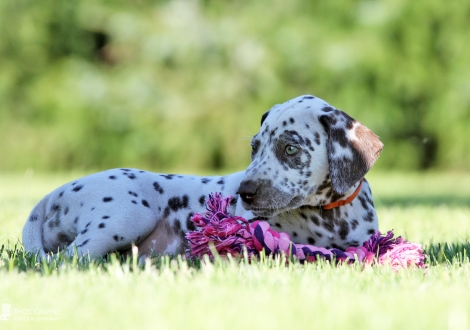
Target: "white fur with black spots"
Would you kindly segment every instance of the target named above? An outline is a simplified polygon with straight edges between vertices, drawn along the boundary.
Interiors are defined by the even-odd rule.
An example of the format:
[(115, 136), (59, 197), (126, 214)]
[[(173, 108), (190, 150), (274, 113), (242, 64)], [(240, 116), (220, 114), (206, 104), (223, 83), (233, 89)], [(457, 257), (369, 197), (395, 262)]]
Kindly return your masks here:
[(263, 116), (260, 130), (252, 140), (252, 162), (246, 171), (222, 176), (207, 177), (154, 173), (137, 169), (113, 169), (87, 176), (61, 186), (43, 198), (32, 211), (23, 229), (23, 243), (26, 251), (37, 251), (41, 256), (64, 249), (70, 254), (101, 256), (114, 251), (128, 251), (135, 243), (140, 254), (185, 252), (184, 234), (195, 228), (189, 218), (195, 213), (205, 212), (205, 197), (214, 192), (234, 196), (230, 213), (252, 220), (262, 217), (277, 229), (289, 233), (293, 242), (343, 248), (359, 245), (379, 227), (368, 182), (364, 180), (358, 196), (350, 203), (326, 211), (321, 206), (352, 195), (364, 176), (377, 159), (383, 146), (378, 137), (363, 125), (319, 98), (305, 95), (275, 106)]

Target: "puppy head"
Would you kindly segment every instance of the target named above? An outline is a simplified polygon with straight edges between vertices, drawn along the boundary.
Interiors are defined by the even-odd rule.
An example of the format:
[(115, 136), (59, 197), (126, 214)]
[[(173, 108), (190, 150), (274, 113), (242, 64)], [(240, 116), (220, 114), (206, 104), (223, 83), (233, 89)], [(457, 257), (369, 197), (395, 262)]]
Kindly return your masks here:
[(252, 138), (252, 162), (246, 171), (245, 179), (241, 183), (238, 191), (243, 201), (243, 206), (261, 216), (269, 216), (304, 205), (319, 205), (330, 202), (333, 198), (343, 195), (365, 175), (377, 159), (383, 146), (378, 137), (366, 127), (342, 111), (335, 109), (321, 99), (308, 95), (299, 97), (275, 106), (262, 116), (260, 131)]

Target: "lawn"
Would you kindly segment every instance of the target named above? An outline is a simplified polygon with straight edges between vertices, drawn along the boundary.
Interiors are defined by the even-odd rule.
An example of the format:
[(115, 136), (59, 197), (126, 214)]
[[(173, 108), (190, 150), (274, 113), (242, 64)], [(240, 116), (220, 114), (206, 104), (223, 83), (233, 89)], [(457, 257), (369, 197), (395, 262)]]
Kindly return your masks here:
[(334, 266), (324, 263), (306, 265), (292, 264), (286, 267), (277, 259), (250, 264), (240, 261), (209, 263), (202, 262), (200, 267), (191, 267), (177, 258), (164, 258), (137, 270), (132, 261), (123, 262), (118, 259), (81, 265), (72, 260), (59, 265), (30, 265), (25, 273), (17, 265), (22, 260), (21, 252), (16, 256), (9, 256), (20, 237), (23, 224), (30, 210), (41, 197), (60, 184), (77, 177), (77, 173), (57, 175), (43, 175), (27, 172), (21, 175), (0, 175), (0, 246), (4, 245), (0, 259), (0, 315), (11, 305), (11, 316), (8, 321), (0, 321), (0, 329), (32, 328), (73, 329), (93, 328), (172, 329), (335, 329), (467, 329), (470, 325), (470, 264), (468, 260), (470, 228), (470, 175), (459, 173), (372, 173), (367, 177), (372, 186), (382, 232), (390, 229), (414, 242), (422, 243), (428, 256), (428, 270), (407, 270), (396, 273), (387, 267)]

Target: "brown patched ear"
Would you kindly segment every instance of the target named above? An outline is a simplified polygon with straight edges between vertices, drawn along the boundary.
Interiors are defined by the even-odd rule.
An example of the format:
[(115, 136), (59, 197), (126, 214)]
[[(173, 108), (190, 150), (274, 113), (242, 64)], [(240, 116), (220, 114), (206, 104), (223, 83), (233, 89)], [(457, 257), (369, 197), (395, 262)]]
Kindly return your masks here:
[(339, 194), (343, 194), (348, 190), (365, 175), (377, 160), (383, 148), (383, 144), (377, 135), (361, 123), (355, 120), (342, 111), (329, 107), (323, 109), (324, 114), (319, 116), (319, 120), (323, 125), (328, 136), (327, 145), (326, 144), (329, 164), (329, 172), (334, 190)]

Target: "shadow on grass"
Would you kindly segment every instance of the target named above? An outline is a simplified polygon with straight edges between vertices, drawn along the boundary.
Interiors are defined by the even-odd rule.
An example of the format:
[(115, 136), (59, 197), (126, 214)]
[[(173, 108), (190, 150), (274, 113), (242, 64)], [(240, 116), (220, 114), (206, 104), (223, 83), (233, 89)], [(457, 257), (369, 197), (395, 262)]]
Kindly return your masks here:
[(376, 206), (391, 207), (395, 206), (400, 207), (409, 207), (420, 206), (435, 207), (443, 205), (453, 207), (465, 207), (470, 208), (470, 197), (466, 196), (457, 196), (448, 194), (450, 195), (426, 196), (408, 196), (386, 197), (375, 197), (374, 201)]

